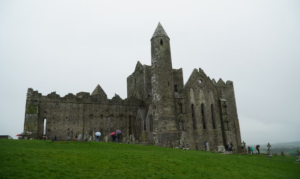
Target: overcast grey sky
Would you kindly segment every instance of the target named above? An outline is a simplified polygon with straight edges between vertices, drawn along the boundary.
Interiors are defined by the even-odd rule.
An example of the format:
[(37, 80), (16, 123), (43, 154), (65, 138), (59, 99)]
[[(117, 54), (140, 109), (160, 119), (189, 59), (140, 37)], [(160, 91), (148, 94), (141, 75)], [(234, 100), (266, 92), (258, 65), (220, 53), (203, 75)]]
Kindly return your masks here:
[(161, 22), (171, 40), (171, 48), (173, 68), (183, 68), (185, 83), (194, 68), (202, 68), (208, 76), (217, 80), (221, 78), (225, 81), (230, 80), (234, 82), (237, 106), (240, 123), (242, 139), (248, 144), (299, 141), (300, 136), (300, 0), (246, 0), (195, 1), (133, 0), (125, 0), (79, 1), (75, 0), (65, 1), (50, 1), (0, 0), (0, 92), (1, 96), (0, 109), (0, 135), (8, 134), (14, 137), (23, 130), (26, 94), (28, 88), (32, 88), (46, 95), (54, 91), (61, 96), (71, 93), (75, 94), (82, 91), (92, 92), (99, 83), (111, 99), (116, 92), (123, 98), (127, 97), (126, 79), (133, 71), (137, 62), (150, 65), (151, 61), (150, 50), (150, 39), (159, 21)]

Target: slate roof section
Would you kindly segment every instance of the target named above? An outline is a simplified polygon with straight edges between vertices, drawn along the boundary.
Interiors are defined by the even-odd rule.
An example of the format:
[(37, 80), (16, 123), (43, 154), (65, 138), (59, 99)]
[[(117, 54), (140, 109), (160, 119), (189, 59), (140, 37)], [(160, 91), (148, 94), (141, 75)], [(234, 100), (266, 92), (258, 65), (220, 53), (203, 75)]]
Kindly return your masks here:
[(106, 95), (106, 94), (99, 84), (98, 84), (94, 90), (91, 95), (97, 95), (98, 94), (107, 96)]
[(165, 37), (169, 38), (167, 34), (162, 26), (160, 22), (159, 23), (152, 37), (152, 38), (157, 37)]

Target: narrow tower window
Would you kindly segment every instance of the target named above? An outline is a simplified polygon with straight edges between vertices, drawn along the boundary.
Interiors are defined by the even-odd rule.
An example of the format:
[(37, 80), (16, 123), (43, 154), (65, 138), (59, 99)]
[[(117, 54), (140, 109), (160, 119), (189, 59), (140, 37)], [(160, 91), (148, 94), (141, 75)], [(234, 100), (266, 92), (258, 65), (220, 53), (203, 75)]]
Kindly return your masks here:
[(192, 117), (193, 125), (193, 129), (196, 129), (196, 120), (194, 108), (194, 104), (191, 105)]
[(177, 92), (178, 92), (178, 90), (177, 85), (174, 85), (174, 91)]
[(160, 41), (160, 45), (163, 46), (163, 40), (161, 39)]
[(46, 133), (46, 117), (43, 122), (43, 135), (47, 134)]
[(146, 119), (144, 119), (144, 131), (146, 131)]
[(203, 103), (201, 105), (201, 115), (202, 119), (203, 129), (206, 129), (205, 116), (205, 107)]
[(211, 111), (212, 119), (213, 129), (216, 129), (215, 120), (214, 107), (212, 103), (211, 105)]

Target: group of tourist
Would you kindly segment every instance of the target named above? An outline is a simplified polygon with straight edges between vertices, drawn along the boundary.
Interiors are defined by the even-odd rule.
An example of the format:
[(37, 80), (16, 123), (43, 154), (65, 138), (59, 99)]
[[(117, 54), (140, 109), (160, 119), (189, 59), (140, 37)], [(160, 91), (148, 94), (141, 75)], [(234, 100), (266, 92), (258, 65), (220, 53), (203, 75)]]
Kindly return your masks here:
[[(116, 132), (111, 132), (110, 134), (112, 141), (112, 142), (116, 142), (116, 138), (118, 141), (119, 144), (120, 142), (120, 140), (122, 132), (120, 129), (117, 129)], [(101, 133), (100, 132), (96, 132), (95, 134), (97, 142), (98, 142), (101, 135)]]

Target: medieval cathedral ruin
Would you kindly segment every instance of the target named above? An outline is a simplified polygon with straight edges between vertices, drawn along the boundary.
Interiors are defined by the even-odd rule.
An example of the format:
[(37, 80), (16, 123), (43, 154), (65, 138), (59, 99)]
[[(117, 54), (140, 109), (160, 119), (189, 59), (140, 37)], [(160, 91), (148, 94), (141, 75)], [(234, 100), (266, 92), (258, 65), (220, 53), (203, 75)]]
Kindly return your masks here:
[(204, 142), (209, 141), (210, 150), (215, 150), (230, 143), (236, 153), (241, 145), (241, 137), (234, 90), (232, 81), (225, 82), (221, 79), (217, 82), (207, 76), (201, 68), (194, 70), (186, 83), (184, 85), (182, 69), (173, 69), (172, 65), (170, 45), (170, 39), (160, 23), (159, 23), (151, 39), (151, 66), (143, 65), (138, 61), (133, 73), (127, 77), (127, 99), (122, 99), (117, 94), (110, 100), (99, 84), (92, 93), (86, 92), (80, 92), (75, 95), (70, 93), (62, 98), (54, 92), (45, 96), (29, 88), (27, 94), (23, 136), (27, 138), (39, 139), (42, 135), (46, 135), (48, 139), (67, 140), (75, 140), (80, 134), (83, 140), (95, 140), (95, 131), (101, 131), (100, 141), (110, 141), (109, 134), (119, 128), (122, 132), (122, 143), (145, 143), (165, 147), (174, 147), (204, 150)]

